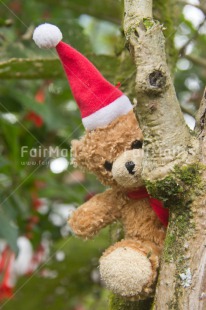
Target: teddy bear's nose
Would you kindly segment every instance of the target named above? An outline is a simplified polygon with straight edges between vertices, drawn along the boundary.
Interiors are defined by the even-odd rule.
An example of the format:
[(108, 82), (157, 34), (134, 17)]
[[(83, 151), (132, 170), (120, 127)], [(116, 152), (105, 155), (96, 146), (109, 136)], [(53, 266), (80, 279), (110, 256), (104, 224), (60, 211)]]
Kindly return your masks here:
[(125, 163), (125, 166), (129, 173), (130, 174), (134, 175), (135, 171), (133, 171), (133, 170), (135, 166), (134, 162), (133, 161), (129, 161)]

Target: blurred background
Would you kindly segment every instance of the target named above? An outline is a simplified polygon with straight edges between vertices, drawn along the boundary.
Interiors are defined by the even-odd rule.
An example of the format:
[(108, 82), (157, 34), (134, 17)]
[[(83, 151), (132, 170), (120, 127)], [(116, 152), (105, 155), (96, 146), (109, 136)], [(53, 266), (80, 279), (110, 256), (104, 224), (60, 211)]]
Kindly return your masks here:
[[(70, 161), (70, 144), (72, 139), (79, 138), (84, 132), (79, 112), (73, 98), (65, 76), (54, 50), (39, 50), (32, 40), (32, 34), (35, 27), (41, 23), (48, 22), (58, 25), (64, 36), (64, 41), (69, 43), (89, 58), (109, 81), (116, 85), (121, 84), (121, 88), (133, 101), (135, 97), (134, 86), (135, 69), (130, 57), (122, 30), (123, 0), (62, 0), (56, 1), (52, 0), (8, 1), (0, 1), (0, 172), (0, 190), (1, 194), (0, 219), (0, 309), (11, 310), (15, 307), (24, 310), (45, 309), (78, 310), (107, 309), (109, 292), (102, 288), (98, 270), (98, 259), (104, 249), (117, 239), (120, 229), (117, 225), (104, 229), (93, 241), (83, 241), (73, 237), (67, 219), (70, 213), (79, 205), (104, 189), (94, 177), (73, 168)], [(206, 82), (206, 61), (205, 57), (206, 35), (206, 6), (204, 1), (171, 1), (171, 7), (154, 5), (154, 14), (164, 25), (168, 61), (175, 84), (178, 97), (188, 126), (193, 130), (195, 123), (194, 118), (200, 102)]]

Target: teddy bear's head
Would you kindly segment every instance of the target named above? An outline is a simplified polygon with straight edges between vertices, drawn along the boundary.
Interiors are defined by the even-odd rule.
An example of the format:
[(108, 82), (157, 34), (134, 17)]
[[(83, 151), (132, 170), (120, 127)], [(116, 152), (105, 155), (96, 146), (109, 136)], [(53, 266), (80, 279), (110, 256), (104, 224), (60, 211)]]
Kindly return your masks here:
[(135, 188), (142, 185), (142, 181), (140, 177), (142, 168), (142, 161), (143, 155), (142, 144), (143, 136), (133, 111), (132, 110), (125, 115), (124, 115), (117, 118), (108, 125), (104, 127), (96, 129), (92, 131), (87, 131), (85, 135), (79, 140), (72, 140), (72, 151), (73, 161), (75, 165), (95, 174), (104, 185), (115, 186), (117, 185), (126, 188)]

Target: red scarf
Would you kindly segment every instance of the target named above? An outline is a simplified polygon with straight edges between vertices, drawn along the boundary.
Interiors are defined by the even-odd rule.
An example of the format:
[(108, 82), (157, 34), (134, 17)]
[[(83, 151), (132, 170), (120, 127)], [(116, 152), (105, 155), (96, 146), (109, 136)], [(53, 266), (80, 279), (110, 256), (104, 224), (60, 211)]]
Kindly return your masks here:
[(164, 207), (162, 202), (154, 198), (151, 198), (145, 187), (142, 187), (134, 191), (128, 192), (127, 195), (129, 198), (134, 199), (141, 200), (139, 199), (148, 198), (149, 200), (150, 206), (151, 206), (154, 212), (155, 212), (159, 219), (165, 227), (167, 227), (169, 218), (169, 210), (165, 208)]

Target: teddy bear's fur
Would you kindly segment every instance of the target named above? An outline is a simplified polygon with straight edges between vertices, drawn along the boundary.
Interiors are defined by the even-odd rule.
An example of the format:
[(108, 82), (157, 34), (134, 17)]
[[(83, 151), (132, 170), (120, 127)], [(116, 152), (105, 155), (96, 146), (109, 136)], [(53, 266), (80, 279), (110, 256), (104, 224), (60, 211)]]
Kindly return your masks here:
[[(81, 206), (74, 212), (68, 222), (76, 235), (86, 239), (91, 238), (98, 233), (100, 229), (117, 220), (121, 221), (124, 228), (125, 238), (111, 246), (105, 251), (100, 259), (100, 274), (107, 288), (122, 296), (140, 298), (144, 298), (153, 293), (159, 263), (159, 259), (165, 236), (165, 229), (155, 213), (152, 209), (147, 198), (135, 200), (131, 199), (127, 196), (128, 192), (143, 186), (141, 178), (143, 151), (141, 148), (131, 148), (135, 141), (142, 141), (143, 137), (133, 111), (118, 118), (104, 128), (99, 128), (90, 132), (88, 130), (81, 139), (72, 141), (72, 148), (73, 160), (76, 165), (95, 174), (102, 183), (110, 187), (104, 192), (95, 196)], [(126, 163), (132, 162), (135, 166), (128, 170)]]

